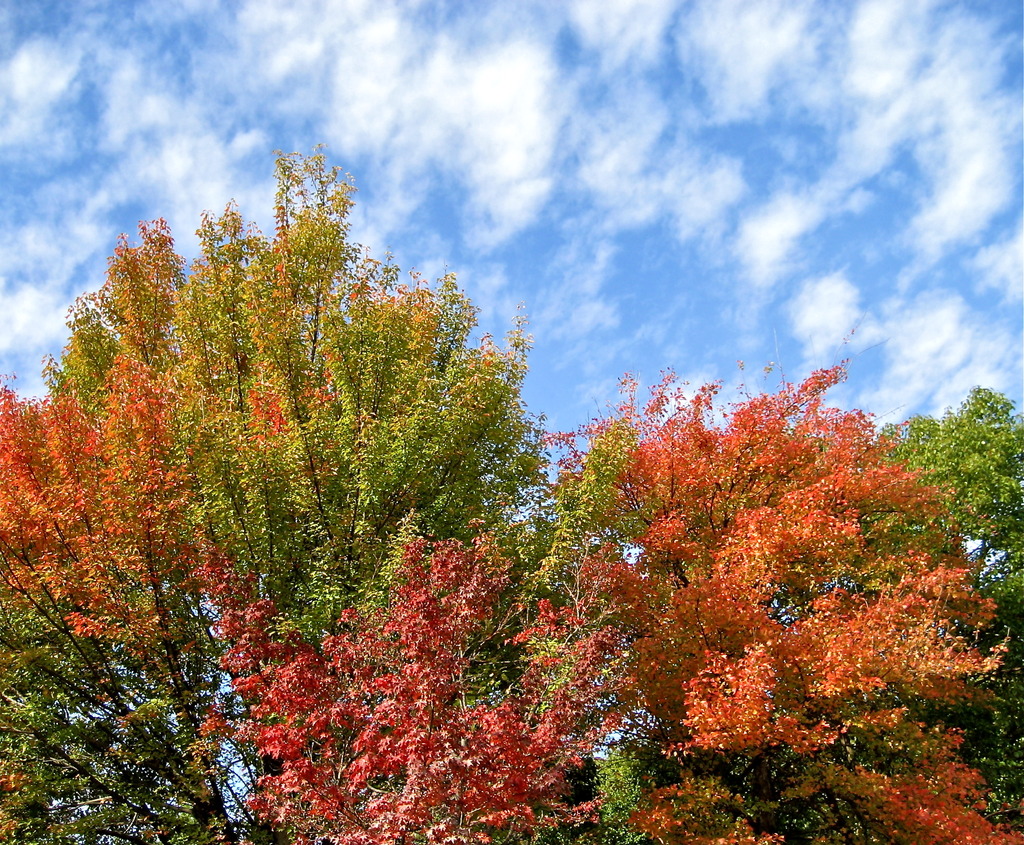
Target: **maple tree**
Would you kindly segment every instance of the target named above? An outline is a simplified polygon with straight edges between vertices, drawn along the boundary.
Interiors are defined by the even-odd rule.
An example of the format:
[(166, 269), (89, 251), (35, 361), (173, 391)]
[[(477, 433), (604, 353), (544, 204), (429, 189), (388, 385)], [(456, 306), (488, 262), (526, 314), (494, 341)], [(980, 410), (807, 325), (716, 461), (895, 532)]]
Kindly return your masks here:
[(983, 817), (985, 783), (957, 757), (959, 735), (927, 720), (929, 705), (970, 697), (969, 678), (993, 666), (966, 638), (991, 615), (991, 607), (970, 588), (971, 567), (937, 521), (942, 507), (934, 492), (889, 457), (890, 447), (865, 415), (827, 408), (821, 396), (841, 375), (840, 370), (817, 373), (801, 385), (746, 399), (719, 413), (712, 386), (688, 395), (667, 380), (643, 408), (632, 393), (618, 415), (587, 428), (584, 448), (569, 439), (562, 484), (567, 507), (592, 513), (594, 544), (612, 544), (633, 561), (633, 577), (620, 580), (624, 626), (631, 634), (631, 679), (621, 694), (627, 720), (618, 754), (638, 760), (648, 773), (643, 795), (631, 823), (658, 842), (982, 842), (1018, 840)]

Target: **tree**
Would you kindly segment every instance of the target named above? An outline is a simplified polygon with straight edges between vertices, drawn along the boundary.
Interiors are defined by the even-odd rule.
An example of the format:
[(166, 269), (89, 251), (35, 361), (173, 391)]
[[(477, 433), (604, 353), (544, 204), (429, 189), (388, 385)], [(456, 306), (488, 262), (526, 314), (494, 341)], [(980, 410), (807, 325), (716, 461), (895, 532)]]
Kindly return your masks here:
[(222, 649), (210, 636), (211, 615), (198, 588), (197, 567), (216, 553), (190, 525), (187, 477), (175, 459), (170, 419), (173, 398), (150, 370), (122, 358), (108, 374), (110, 395), (102, 414), (91, 414), (70, 394), (43, 401), (21, 401), (7, 388), (0, 395), (0, 790), (0, 828), (11, 841), (169, 843), (235, 841), (245, 812), (225, 773), (238, 755), (232, 743), (204, 736), (202, 725), (224, 682), (218, 663)]
[[(821, 400), (836, 371), (717, 413), (710, 387), (689, 398), (666, 382), (643, 411), (631, 399), (619, 415), (588, 429), (586, 450), (571, 442), (554, 503), (544, 477), (544, 445), (520, 398), (527, 342), (518, 326), (503, 345), (475, 335), (474, 311), (449, 277), (432, 286), (371, 257), (347, 237), (352, 188), (319, 158), (280, 158), (275, 232), (263, 236), (232, 207), (202, 221), (199, 258), (188, 269), (163, 222), (140, 225), (140, 244), (118, 243), (104, 286), (72, 309), (70, 340), (39, 402), (0, 390), (0, 834), (34, 845), (483, 841), (572, 836), (632, 845), (644, 834), (665, 842), (980, 842), (1013, 835), (983, 817), (984, 783), (956, 754), (960, 736), (937, 721), (976, 690), (968, 681), (997, 663), (971, 646), (991, 615), (935, 490), (890, 459), (892, 447), (863, 415), (830, 411)], [(1008, 563), (997, 539), (984, 552), (986, 578)], [(598, 822), (588, 792), (596, 783), (608, 797)], [(586, 822), (569, 831), (543, 830), (562, 818)], [(628, 817), (639, 832), (611, 834)]]
[(398, 530), (469, 542), (480, 530), (508, 539), (509, 550), (531, 545), (525, 514), (542, 491), (540, 434), (525, 412), (519, 393), (525, 369), (526, 338), (517, 327), (504, 349), (487, 336), (474, 344), (475, 311), (449, 276), (432, 287), (416, 277), (404, 283), (397, 266), (372, 259), (347, 237), (352, 188), (321, 157), (283, 157), (278, 161), (277, 230), (268, 240), (230, 207), (220, 218), (207, 217), (199, 230), (202, 254), (186, 277), (164, 226), (142, 226), (140, 247), (121, 246), (105, 288), (75, 308), (71, 343), (54, 377), (56, 392), (72, 390), (88, 403), (106, 395), (105, 376), (117, 356), (126, 356), (166, 372), (176, 383), (175, 427), (208, 535), (243, 571), (258, 572), (261, 594), (317, 632), (373, 585)]
[(233, 691), (231, 671), (221, 663), (229, 644), (213, 636), (224, 578), (246, 592), (235, 600), (274, 605), (274, 630), (319, 646), (351, 609), (386, 603), (395, 551), (413, 536), (468, 542), (485, 531), (518, 575), (533, 566), (546, 529), (528, 514), (541, 494), (541, 441), (519, 398), (527, 341), (517, 328), (504, 348), (487, 337), (473, 342), (474, 311), (449, 277), (432, 286), (373, 259), (347, 238), (351, 188), (321, 158), (281, 157), (275, 231), (268, 239), (231, 208), (202, 222), (200, 256), (188, 271), (163, 222), (140, 225), (140, 244), (119, 243), (102, 289), (80, 300), (70, 315), (71, 338), (62, 358), (51, 366), (49, 396), (38, 403), (3, 394), (0, 520), (0, 817), (20, 842), (115, 842), (287, 841), (287, 833), (255, 818), (247, 806), (259, 777), (279, 775), (282, 762), (234, 736), (252, 702)]
[(951, 843), (1019, 841), (977, 812), (986, 795), (982, 778), (958, 758), (959, 735), (925, 719), (933, 701), (959, 701), (971, 693), (966, 679), (993, 666), (966, 638), (990, 616), (990, 607), (970, 588), (970, 566), (936, 522), (942, 505), (915, 475), (889, 461), (889, 445), (864, 415), (826, 408), (822, 395), (842, 374), (835, 370), (816, 374), (802, 384), (716, 410), (713, 385), (688, 396), (668, 380), (641, 409), (632, 393), (618, 415), (584, 430), (585, 447), (570, 445), (561, 484), (566, 508), (594, 512), (593, 543), (616, 546), (633, 564), (631, 577), (619, 580), (632, 677), (620, 695), (626, 720), (619, 754), (640, 761), (647, 771), (645, 792), (632, 818), (636, 827), (660, 843), (841, 842)]
[(942, 488), (955, 529), (966, 538), (969, 557), (973, 560), (979, 589), (998, 603), (995, 623), (979, 635), (983, 649), (1007, 647), (1001, 668), (983, 681), (993, 698), (974, 706), (963, 706), (945, 716), (966, 731), (965, 755), (982, 770), (993, 789), (992, 814), (1024, 826), (1024, 687), (1024, 641), (1021, 636), (1024, 626), (1024, 422), (1005, 395), (976, 387), (957, 410), (948, 410), (940, 419), (918, 416), (896, 431), (895, 455), (914, 467), (925, 470), (927, 480)]
[(999, 583), (1021, 571), (1024, 554), (1024, 420), (1007, 397), (991, 390), (976, 387), (956, 411), (948, 410), (941, 419), (922, 416), (912, 418), (901, 430), (892, 432), (897, 438), (896, 455), (913, 466), (928, 471), (928, 480), (953, 493), (948, 502), (957, 529), (972, 542), (969, 555), (979, 562), (981, 584)]

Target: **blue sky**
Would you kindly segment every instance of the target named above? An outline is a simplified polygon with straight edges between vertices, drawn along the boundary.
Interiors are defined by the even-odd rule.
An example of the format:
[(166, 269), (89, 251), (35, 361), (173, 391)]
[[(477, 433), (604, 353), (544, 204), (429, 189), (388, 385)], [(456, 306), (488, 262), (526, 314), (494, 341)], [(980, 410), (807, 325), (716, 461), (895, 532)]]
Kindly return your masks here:
[(353, 175), (358, 190), (352, 235), (379, 255), (390, 249), (399, 264), (433, 277), (452, 269), (481, 311), (482, 330), (503, 335), (521, 302), (535, 340), (526, 392), (530, 408), (555, 428), (572, 428), (607, 407), (627, 370), (650, 384), (668, 367), (695, 383), (715, 379), (766, 387), (850, 357), (850, 377), (833, 398), (892, 422), (955, 405), (978, 383), (1022, 399), (1022, 10), (1014, 0), (943, 2), (924, 0), (601, 0), (520, 2), (248, 1), (34, 2), (0, 4), (0, 368), (27, 394), (40, 390), (40, 360), (64, 345), (66, 309), (75, 296), (98, 287), (119, 232), (134, 233), (138, 219), (167, 218), (183, 255), (193, 257), (200, 213), (236, 199), (244, 214), (269, 230), (274, 149), (305, 152), (324, 143), (329, 160)]

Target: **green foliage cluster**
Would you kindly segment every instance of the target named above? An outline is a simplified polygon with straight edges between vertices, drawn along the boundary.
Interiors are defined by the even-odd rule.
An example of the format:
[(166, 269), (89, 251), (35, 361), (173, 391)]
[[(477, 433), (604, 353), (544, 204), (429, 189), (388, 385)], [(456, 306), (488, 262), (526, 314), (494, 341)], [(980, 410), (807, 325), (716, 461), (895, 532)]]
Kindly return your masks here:
[(969, 554), (976, 563), (978, 587), (996, 602), (996, 621), (979, 635), (984, 648), (1003, 650), (1002, 666), (981, 683), (994, 699), (947, 714), (948, 719), (966, 731), (965, 756), (982, 770), (992, 789), (996, 812), (1021, 822), (1024, 797), (1024, 571), (1024, 418), (1006, 397), (989, 389), (975, 388), (958, 409), (949, 409), (941, 418), (914, 417), (897, 433), (896, 456), (925, 471), (927, 480), (944, 489), (954, 529), (962, 536)]

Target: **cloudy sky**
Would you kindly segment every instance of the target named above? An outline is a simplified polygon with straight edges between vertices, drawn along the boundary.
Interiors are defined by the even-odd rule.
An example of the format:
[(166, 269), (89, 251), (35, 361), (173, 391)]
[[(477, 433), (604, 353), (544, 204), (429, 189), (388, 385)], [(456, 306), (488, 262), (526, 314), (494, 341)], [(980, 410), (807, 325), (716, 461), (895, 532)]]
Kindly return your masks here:
[(0, 366), (28, 394), (40, 390), (40, 361), (64, 345), (66, 309), (75, 296), (99, 286), (118, 233), (133, 233), (138, 219), (166, 217), (185, 256), (193, 256), (200, 213), (236, 199), (245, 215), (269, 229), (274, 150), (310, 152), (318, 143), (357, 183), (353, 235), (379, 255), (390, 249), (400, 265), (433, 277), (452, 269), (481, 311), (482, 329), (502, 335), (522, 303), (535, 339), (526, 398), (552, 427), (571, 428), (607, 407), (625, 371), (651, 383), (668, 367), (687, 379), (767, 386), (849, 357), (851, 378), (834, 399), (892, 421), (957, 404), (976, 383), (1002, 390), (1020, 405), (1022, 390), (1022, 9), (1012, 0), (945, 2), (925, 0), (618, 0), (392, 3), (380, 0), (108, 2), (0, 2)]

